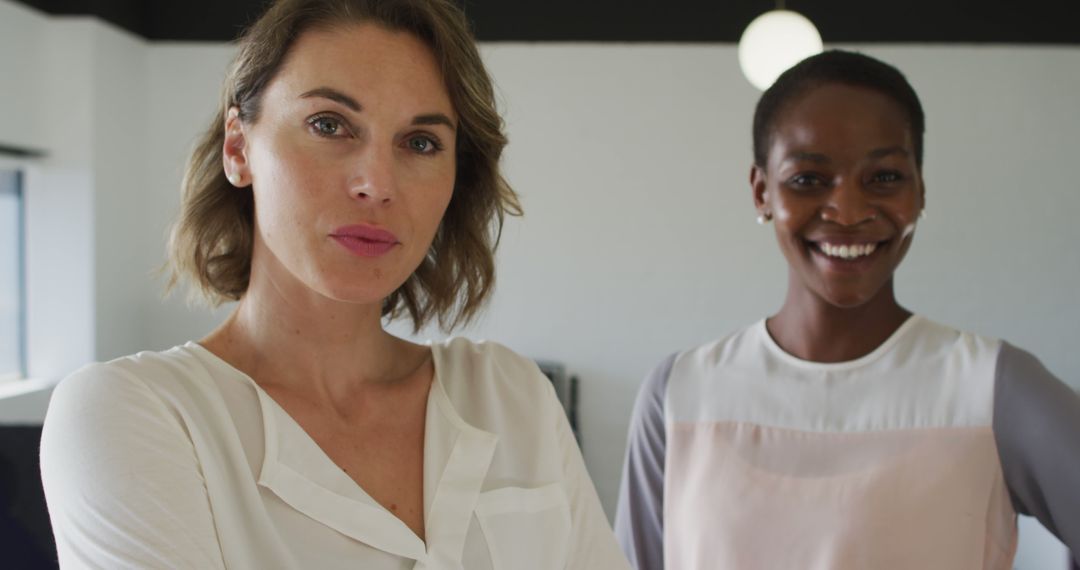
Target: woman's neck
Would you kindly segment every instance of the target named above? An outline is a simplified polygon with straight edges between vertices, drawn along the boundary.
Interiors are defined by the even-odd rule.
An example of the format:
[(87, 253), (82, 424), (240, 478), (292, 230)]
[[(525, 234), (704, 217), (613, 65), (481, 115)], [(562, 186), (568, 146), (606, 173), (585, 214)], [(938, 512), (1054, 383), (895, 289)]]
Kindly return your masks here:
[(890, 280), (870, 301), (856, 307), (839, 307), (830, 304), (806, 288), (789, 286), (788, 295), (780, 311), (766, 321), (768, 332), (779, 346), (788, 353), (807, 361), (830, 363), (850, 361), (870, 353), (884, 343), (912, 314), (897, 303)]
[(262, 387), (269, 390), (302, 393), (311, 398), (327, 402), (348, 402), (366, 392), (378, 391), (401, 380), (416, 377), (414, 373), (428, 361), (431, 350), (392, 336), (381, 327), (381, 304), (363, 305), (344, 303), (327, 298), (305, 287), (289, 292), (262, 282), (253, 276), (251, 285), (236, 309), (224, 324), (200, 342), (203, 346), (252, 378)]

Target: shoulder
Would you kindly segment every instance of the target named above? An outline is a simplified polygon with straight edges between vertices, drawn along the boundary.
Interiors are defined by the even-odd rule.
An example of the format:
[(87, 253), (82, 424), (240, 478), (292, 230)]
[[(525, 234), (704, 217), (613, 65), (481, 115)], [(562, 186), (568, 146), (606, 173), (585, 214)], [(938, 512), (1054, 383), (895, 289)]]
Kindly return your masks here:
[(905, 326), (909, 327), (908, 334), (903, 334), (893, 346), (889, 356), (884, 362), (897, 368), (922, 370), (927, 378), (939, 377), (944, 381), (939, 385), (956, 390), (957, 396), (968, 394), (966, 400), (981, 410), (991, 402), (998, 357), (1003, 345), (1001, 339), (964, 330), (936, 322), (915, 314)]
[(462, 338), (455, 338), (432, 345), (438, 382), (462, 417), (478, 420), (489, 417), (537, 417), (552, 413), (560, 406), (551, 382), (541, 371), (535, 361), (519, 354), (501, 344), (488, 341), (473, 341)]
[(1074, 393), (1072, 389), (1048, 370), (1034, 354), (1003, 341), (996, 361), (995, 378), (995, 426), (1002, 425), (1011, 419), (1021, 418), (1025, 421), (1038, 421), (1039, 417), (1046, 419), (1039, 411), (1054, 410), (1069, 410), (1065, 415), (1074, 414), (1080, 409), (1080, 395)]
[(57, 385), (56, 392), (60, 394), (74, 392), (84, 395), (106, 391), (123, 390), (132, 391), (145, 390), (158, 391), (185, 384), (205, 374), (205, 367), (190, 343), (164, 351), (156, 352), (146, 351), (101, 363), (90, 363), (66, 377)]
[(685, 353), (676, 352), (668, 355), (651, 370), (642, 382), (638, 391), (631, 420), (632, 426), (644, 423), (653, 423), (662, 424), (664, 420), (667, 391), (673, 368), (677, 359)]
[(997, 360), (997, 372), (999, 378), (1014, 379), (1036, 376), (1044, 376), (1049, 374), (1040, 360), (1030, 352), (1003, 341)]
[(62, 380), (53, 391), (42, 430), (41, 451), (43, 473), (53, 478), (69, 469), (108, 472), (107, 463), (111, 461), (126, 462), (136, 457), (186, 441), (185, 422), (192, 414), (191, 406), (184, 403), (183, 392), (192, 392), (183, 371), (191, 367), (190, 357), (174, 349), (160, 353), (145, 352), (107, 362), (87, 365)]
[[(862, 373), (872, 373), (883, 380), (882, 387), (873, 391), (873, 395), (882, 395), (882, 405), (898, 406), (900, 402), (922, 411), (920, 419), (911, 424), (926, 427), (988, 427), (992, 421), (996, 362), (1002, 344), (999, 339), (941, 323), (917, 314), (910, 317), (886, 342), (879, 354)], [(886, 393), (893, 404), (887, 404), (884, 397)]]
[(437, 371), (441, 380), (449, 386), (464, 381), (481, 384), (491, 389), (501, 390), (526, 391), (548, 388), (548, 382), (535, 361), (519, 354), (504, 345), (489, 341), (474, 341), (463, 338), (454, 338), (433, 345)]
[(674, 366), (676, 361), (681, 355), (686, 353), (675, 352), (668, 355), (655, 366), (646, 377), (640, 388), (639, 397), (655, 401), (662, 401)]
[(462, 337), (454, 337), (432, 345), (438, 352), (438, 356), (445, 362), (455, 366), (478, 367), (484, 367), (494, 365), (501, 367), (520, 368), (532, 368), (536, 366), (534, 361), (497, 342), (486, 340), (475, 341)]
[(761, 362), (765, 349), (764, 335), (766, 335), (763, 321), (744, 326), (718, 338), (670, 355), (657, 366), (646, 380), (654, 389), (662, 376), (665, 389), (668, 385), (679, 385), (687, 382), (694, 383), (702, 378), (713, 377), (725, 370), (734, 367), (751, 366)]
[(906, 342), (899, 343), (898, 349), (903, 352), (908, 352), (921, 358), (927, 358), (936, 356), (958, 358), (965, 360), (995, 360), (1002, 343), (998, 338), (961, 329), (934, 321), (920, 315), (913, 315), (905, 326), (909, 327), (911, 334), (901, 336)]
[(143, 352), (102, 363), (93, 363), (83, 367), (62, 380), (53, 390), (46, 419), (46, 430), (63, 430), (94, 429), (106, 424), (130, 424), (134, 420), (145, 420), (150, 416), (166, 416), (177, 413), (177, 408), (199, 398), (193, 396), (208, 389), (207, 375), (198, 358), (189, 346), (182, 346), (161, 352)]

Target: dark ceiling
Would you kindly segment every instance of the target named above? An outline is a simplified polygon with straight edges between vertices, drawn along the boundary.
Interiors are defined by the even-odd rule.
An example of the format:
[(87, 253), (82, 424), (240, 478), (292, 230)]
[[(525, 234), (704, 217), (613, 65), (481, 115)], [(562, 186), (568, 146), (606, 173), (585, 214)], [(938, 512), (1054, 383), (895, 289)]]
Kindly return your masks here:
[[(753, 0), (671, 0), (664, 2), (638, 0), (462, 0), (480, 41), (683, 42), (736, 42), (743, 29), (755, 16), (776, 6), (776, 2)], [(1080, 45), (1080, 29), (1076, 20), (1077, 0), (919, 0), (897, 1), (863, 0), (787, 0), (787, 7), (808, 16), (818, 27), (825, 42), (890, 43), (1003, 43)], [(52, 14), (95, 15), (151, 40), (231, 41), (257, 15), (267, 0), (14, 0)]]

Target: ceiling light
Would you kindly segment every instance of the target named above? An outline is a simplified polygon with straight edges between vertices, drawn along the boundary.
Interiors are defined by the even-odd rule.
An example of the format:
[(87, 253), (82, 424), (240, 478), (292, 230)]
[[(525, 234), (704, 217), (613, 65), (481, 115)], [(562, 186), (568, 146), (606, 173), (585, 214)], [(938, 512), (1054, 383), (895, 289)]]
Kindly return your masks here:
[(780, 8), (763, 14), (752, 21), (741, 36), (738, 47), (738, 58), (743, 73), (754, 86), (761, 90), (767, 89), (783, 72), (807, 57), (821, 52), (823, 48), (821, 36), (811, 21), (800, 14)]

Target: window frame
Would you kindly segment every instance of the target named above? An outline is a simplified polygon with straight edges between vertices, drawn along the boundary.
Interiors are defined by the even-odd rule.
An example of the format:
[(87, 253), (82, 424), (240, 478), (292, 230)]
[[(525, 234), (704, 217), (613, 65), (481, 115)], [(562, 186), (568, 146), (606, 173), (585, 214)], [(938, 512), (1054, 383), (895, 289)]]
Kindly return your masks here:
[[(0, 171), (12, 172), (14, 176), (14, 184), (10, 192), (14, 194), (16, 201), (16, 254), (15, 259), (17, 280), (16, 289), (16, 338), (17, 346), (16, 350), (17, 368), (13, 371), (0, 370), (0, 383), (25, 379), (28, 375), (27, 308), (27, 270), (26, 223), (26, 199), (25, 184), (26, 174), (23, 165), (7, 160), (0, 160)], [(8, 194), (9, 190), (0, 186), (0, 193)]]

